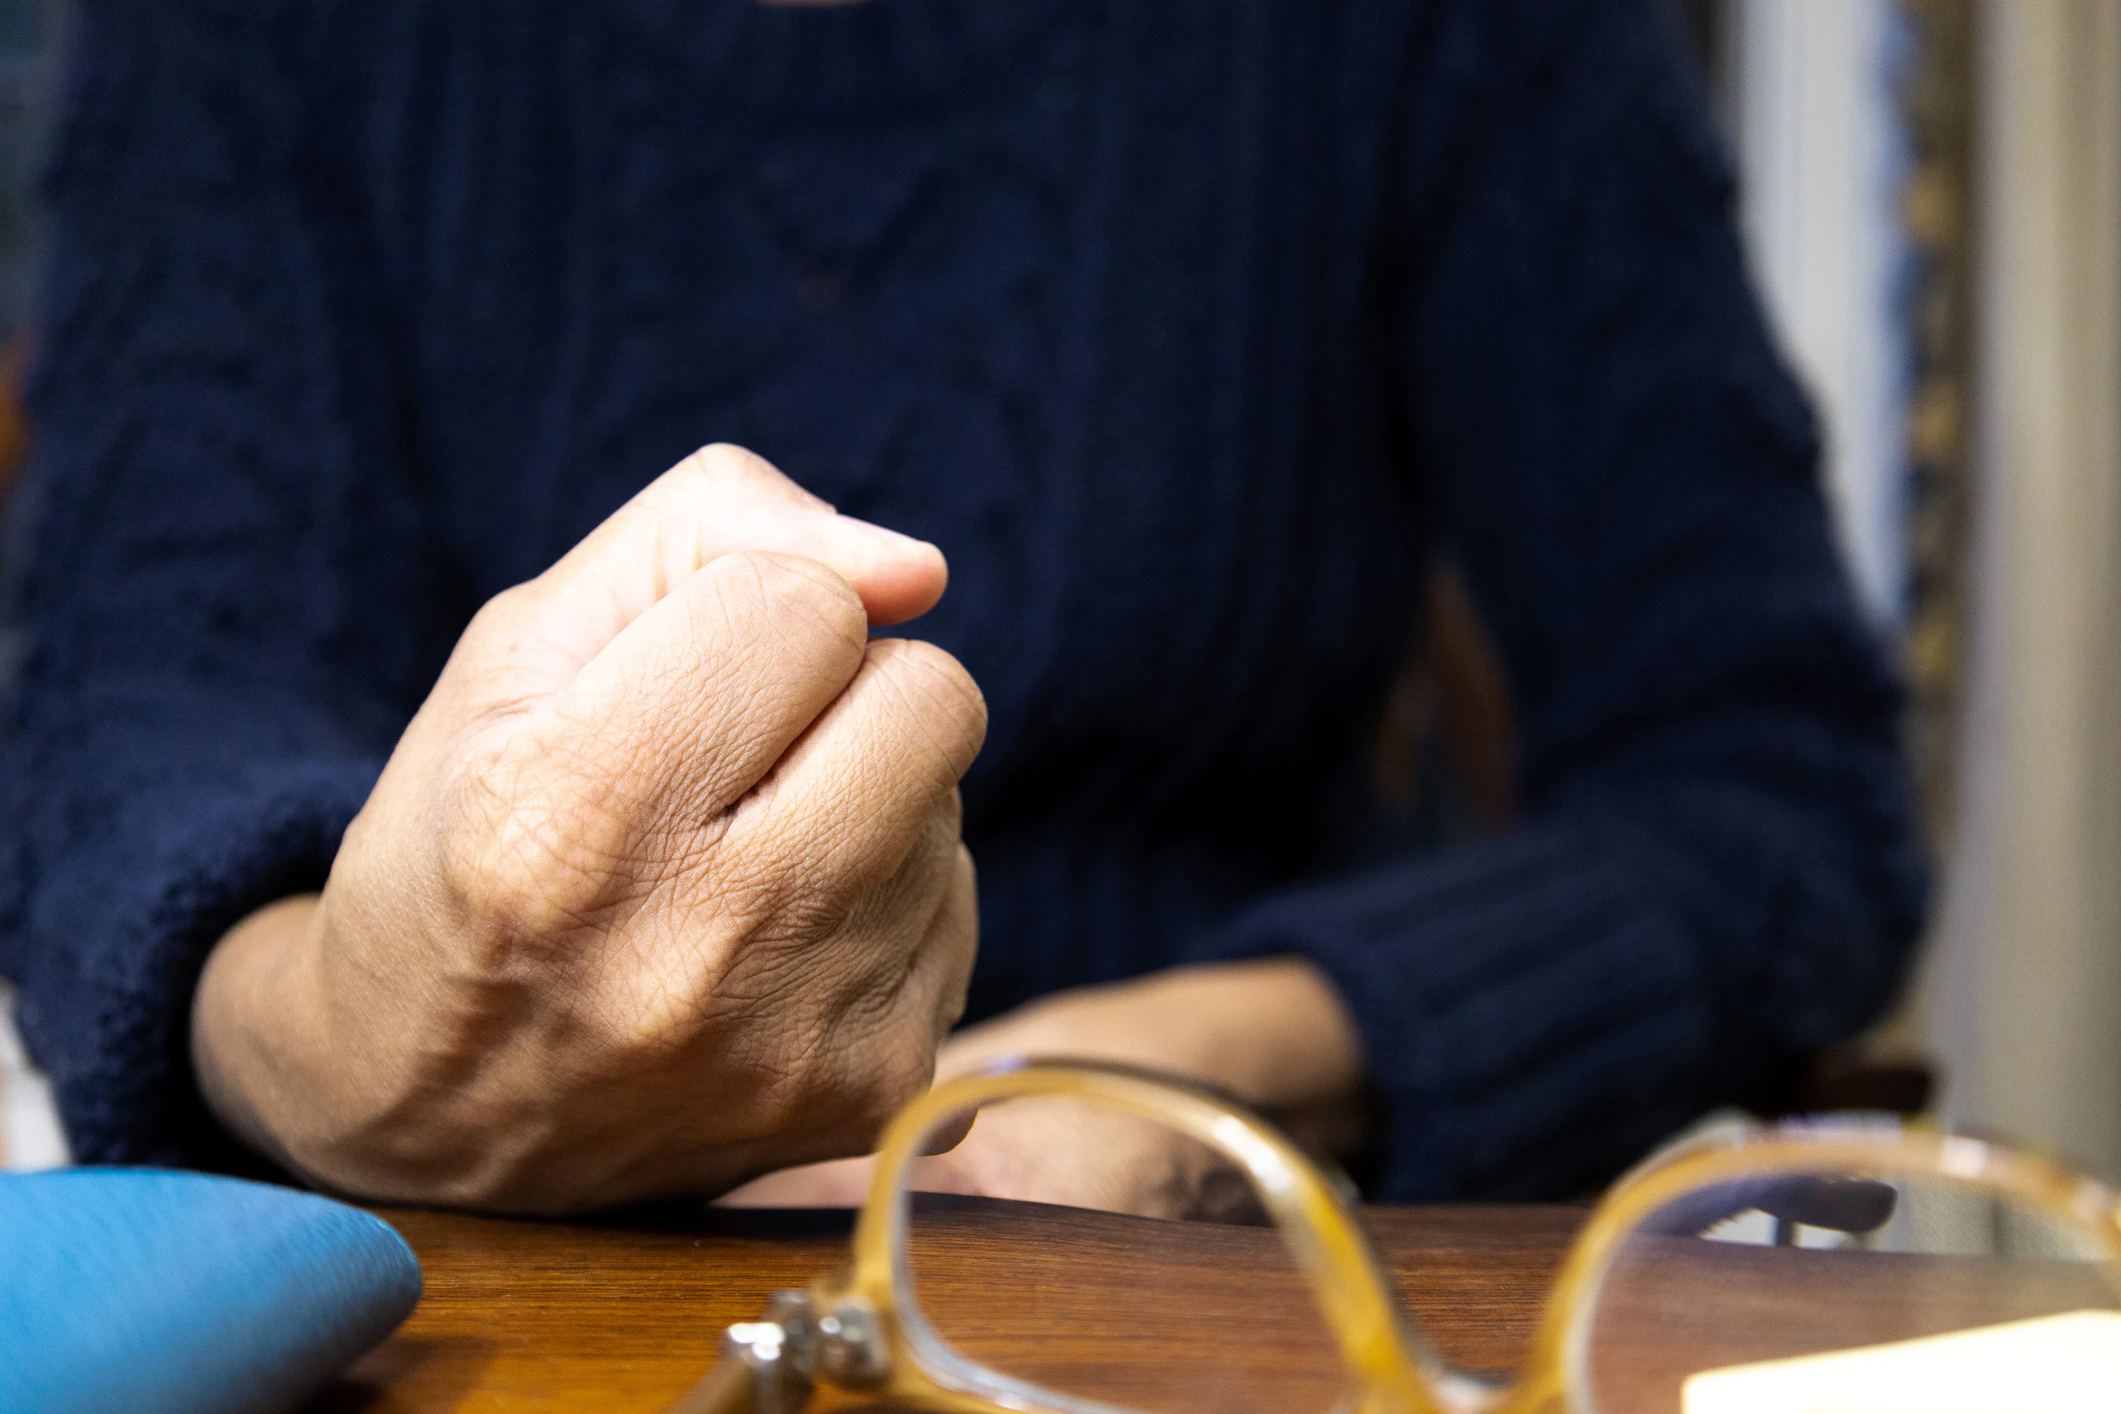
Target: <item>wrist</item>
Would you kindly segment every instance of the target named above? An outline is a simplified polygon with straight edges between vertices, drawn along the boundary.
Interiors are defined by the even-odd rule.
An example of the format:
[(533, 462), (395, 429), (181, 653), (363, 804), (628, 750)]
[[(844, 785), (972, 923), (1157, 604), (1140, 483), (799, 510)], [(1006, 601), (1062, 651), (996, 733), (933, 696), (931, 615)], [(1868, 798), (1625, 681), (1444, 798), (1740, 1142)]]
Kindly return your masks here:
[(1175, 1018), (1178, 1038), (1198, 1067), (1196, 1073), (1252, 1107), (1271, 1112), (1288, 1112), (1352, 1101), (1363, 1089), (1364, 1062), (1353, 1018), (1325, 974), (1305, 958), (1284, 957), (1191, 967), (1152, 975), (1140, 1000), (1139, 1024), (1153, 1033), (1162, 1018)]
[(279, 900), (251, 913), (222, 936), (210, 953), (194, 994), (191, 1014), (190, 1051), (196, 1082), (209, 1109), (238, 1138), (285, 1167), (294, 1168), (278, 1122), (301, 1067), (297, 1042), (308, 1033), (306, 990), (296, 984), (303, 956), (321, 923), (320, 899), (313, 894)]
[(1283, 1112), (1358, 1103), (1363, 1089), (1364, 1065), (1358, 1032), (1337, 992), (1316, 965), (1295, 957), (1169, 969), (1130, 981), (1061, 992), (956, 1035), (939, 1058), (940, 1075), (960, 1074), (1005, 1055), (1079, 1058), (1139, 1066), (1205, 1082), (1258, 1109)]

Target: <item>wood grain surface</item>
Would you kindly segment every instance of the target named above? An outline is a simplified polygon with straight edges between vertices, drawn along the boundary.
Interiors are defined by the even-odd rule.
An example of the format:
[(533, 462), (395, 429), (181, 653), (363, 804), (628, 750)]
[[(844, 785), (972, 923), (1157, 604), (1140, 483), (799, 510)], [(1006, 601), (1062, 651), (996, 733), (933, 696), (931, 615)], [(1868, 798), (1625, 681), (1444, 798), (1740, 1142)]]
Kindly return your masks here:
[[(757, 1317), (773, 1289), (800, 1285), (846, 1260), (850, 1213), (684, 1211), (599, 1225), (516, 1222), (417, 1211), (379, 1210), (415, 1247), (426, 1275), (426, 1296), (404, 1328), (316, 1399), (308, 1414), (407, 1414), (411, 1411), (663, 1410), (708, 1368), (725, 1325)], [(1204, 1341), (1241, 1352), (1254, 1369), (1301, 1383), (1313, 1352), (1309, 1308), (1291, 1300), (1269, 1232), (1185, 1225), (1187, 1240), (1136, 1221), (1032, 1208), (1003, 1216), (960, 1213), (918, 1230), (913, 1261), (924, 1304), (951, 1336), (1012, 1373), (1198, 1370)], [(1504, 1372), (1515, 1366), (1582, 1209), (1551, 1207), (1372, 1208), (1365, 1215), (1417, 1321), (1446, 1358), (1469, 1371)], [(1136, 1314), (1121, 1361), (1105, 1327), (1068, 1332), (1048, 1322), (1060, 1309), (1026, 1304), (1025, 1292)]]
[[(664, 1410), (709, 1369), (725, 1326), (759, 1316), (774, 1289), (803, 1285), (847, 1262), (850, 1212), (728, 1211), (693, 1207), (598, 1225), (518, 1222), (383, 1209), (420, 1255), (427, 1293), (408, 1324), (311, 1404), (309, 1414), (398, 1414), (402, 1411)], [(1342, 1390), (1333, 1345), (1271, 1228), (1162, 1222), (1039, 1205), (921, 1197), (908, 1241), (909, 1279), (932, 1326), (967, 1356), (1048, 1388), (1164, 1414), (1243, 1409), (1325, 1414)], [(1685, 1375), (1727, 1364), (1890, 1341), (2075, 1309), (2121, 1305), (2111, 1270), (2089, 1262), (1808, 1250), (1638, 1234), (1622, 1250), (1604, 1281), (1590, 1347), (1590, 1393), (1601, 1414), (1677, 1414)], [(1499, 1377), (1516, 1371), (1565, 1249), (1587, 1214), (1573, 1207), (1368, 1208), (1363, 1215), (1421, 1333), (1452, 1368)]]
[(1599, 1410), (1618, 1414), (1679, 1414), (1685, 1377), (1707, 1369), (1926, 1337), (2081, 1309), (2121, 1306), (2110, 1268), (2089, 1261), (1769, 1247), (1640, 1234), (1630, 1239), (1602, 1283), (1589, 1346), (1589, 1388)]

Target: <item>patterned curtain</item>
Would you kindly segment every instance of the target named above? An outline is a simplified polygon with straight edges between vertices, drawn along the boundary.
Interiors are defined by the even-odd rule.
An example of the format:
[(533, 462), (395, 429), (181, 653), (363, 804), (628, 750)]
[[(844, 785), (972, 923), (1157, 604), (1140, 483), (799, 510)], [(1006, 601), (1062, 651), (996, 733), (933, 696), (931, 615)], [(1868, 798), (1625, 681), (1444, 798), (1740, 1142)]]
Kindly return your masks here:
[(1913, 41), (1900, 92), (1912, 162), (1904, 192), (1903, 219), (1916, 260), (1905, 306), (1913, 377), (1908, 403), (1908, 455), (1911, 480), (1908, 531), (1909, 606), (1903, 649), (1912, 698), (1910, 734), (1932, 848), (1942, 854), (1954, 819), (1957, 797), (1954, 765), (1962, 718), (1966, 651), (1970, 480), (1969, 415), (1973, 253), (1971, 243), (1975, 10), (1973, 0), (1901, 0)]

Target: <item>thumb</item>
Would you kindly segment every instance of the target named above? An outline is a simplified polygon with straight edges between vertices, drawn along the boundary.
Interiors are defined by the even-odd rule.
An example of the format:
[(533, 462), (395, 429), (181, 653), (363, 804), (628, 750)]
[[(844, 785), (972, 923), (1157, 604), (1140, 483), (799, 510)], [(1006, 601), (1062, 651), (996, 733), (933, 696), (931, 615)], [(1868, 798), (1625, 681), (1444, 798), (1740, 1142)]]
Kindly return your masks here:
[(535, 581), (567, 594), (586, 577), (616, 590), (632, 618), (688, 575), (717, 556), (735, 551), (779, 551), (819, 559), (848, 581), (862, 599), (873, 625), (893, 624), (926, 612), (942, 595), (948, 572), (936, 546), (839, 513), (756, 454), (730, 444), (703, 447), (652, 482)]
[(628, 626), (705, 565), (723, 555), (741, 551), (777, 551), (820, 561), (854, 588), (872, 625), (897, 623), (925, 612), (940, 598), (947, 581), (947, 564), (936, 546), (839, 513), (760, 457), (734, 445), (716, 444), (697, 451), (643, 489), (543, 573), (497, 599), (473, 628), (499, 655), (477, 654), (501, 680), (489, 682), (488, 689), (514, 701), (559, 690)]

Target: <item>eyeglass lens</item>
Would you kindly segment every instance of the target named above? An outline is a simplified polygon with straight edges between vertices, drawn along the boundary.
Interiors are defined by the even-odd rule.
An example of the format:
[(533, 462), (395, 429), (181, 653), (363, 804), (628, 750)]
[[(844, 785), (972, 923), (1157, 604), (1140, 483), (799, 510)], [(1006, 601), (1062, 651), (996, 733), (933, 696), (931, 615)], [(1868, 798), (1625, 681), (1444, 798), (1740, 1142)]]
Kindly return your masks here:
[[(992, 1396), (1028, 1387), (1035, 1402), (1077, 1412), (1120, 1407), (1156, 1414), (1203, 1414), (1255, 1410), (1277, 1414), (1327, 1414), (1349, 1389), (1337, 1349), (1312, 1294), (1243, 1172), (1216, 1150), (1165, 1126), (1088, 1100), (1008, 1099), (940, 1122), (932, 1148), (972, 1123), (961, 1143), (912, 1167), (904, 1202), (906, 1245), (899, 1282), (910, 1334), (932, 1374)], [(974, 1196), (1000, 1192), (1026, 1202)]]
[[(2070, 1385), (2101, 1359), (2121, 1356), (2115, 1330), (2103, 1322), (2040, 1320), (2121, 1307), (2116, 1273), (2086, 1222), (1939, 1176), (1821, 1172), (1770, 1176), (1703, 1189), (1661, 1207), (1628, 1238), (1604, 1279), (1588, 1320), (1582, 1376), (1594, 1414), (1736, 1414), (1810, 1407), (1826, 1394), (1867, 1410), (1861, 1391), (1874, 1388), (1889, 1409), (2077, 1409)], [(2008, 1381), (2003, 1390), (1977, 1387), (1989, 1378)], [(2080, 1407), (2121, 1410), (2118, 1402)]]

